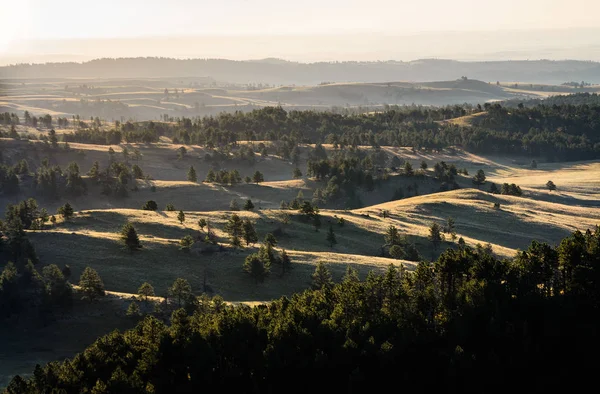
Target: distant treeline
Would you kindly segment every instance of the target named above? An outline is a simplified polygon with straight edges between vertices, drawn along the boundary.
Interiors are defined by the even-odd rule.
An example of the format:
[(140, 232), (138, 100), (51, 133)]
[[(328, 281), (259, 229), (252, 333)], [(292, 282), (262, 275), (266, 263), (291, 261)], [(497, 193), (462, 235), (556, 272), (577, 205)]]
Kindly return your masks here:
[[(476, 250), (463, 246), (445, 251), (436, 262), (420, 262), (413, 273), (391, 265), (384, 274), (369, 273), (362, 282), (350, 266), (340, 283), (334, 284), (326, 264), (319, 264), (313, 275), (312, 289), (253, 308), (227, 305), (219, 298), (201, 297), (172, 313), (169, 326), (161, 316), (147, 316), (135, 329), (122, 333), (116, 331), (99, 339), (84, 351), (69, 360), (37, 366), (29, 378), (14, 377), (7, 389), (7, 394), (48, 393), (158, 393), (241, 392), (263, 393), (280, 392), (304, 393), (311, 392), (366, 393), (374, 390), (396, 388), (401, 392), (488, 393), (527, 392), (564, 392), (581, 391), (596, 384), (597, 364), (600, 297), (600, 226), (592, 231), (574, 233), (555, 247), (535, 241), (512, 260), (500, 260), (484, 249)], [(2, 286), (17, 286), (16, 269), (4, 272)]]
[[(115, 130), (103, 131), (94, 125), (65, 135), (65, 140), (92, 143), (116, 144), (122, 141), (133, 142), (156, 142), (162, 136), (169, 136), (175, 143), (198, 144), (211, 148), (234, 145), (239, 141), (284, 141), (291, 150), (297, 143), (328, 143), (339, 147), (364, 145), (373, 146), (404, 146), (437, 150), (452, 146), (458, 146), (475, 153), (518, 154), (553, 161), (594, 159), (600, 157), (600, 106), (595, 95), (580, 94), (572, 99), (579, 101), (589, 100), (591, 104), (540, 104), (532, 107), (519, 105), (515, 108), (487, 103), (483, 106), (411, 107), (389, 107), (384, 111), (365, 114), (346, 114), (318, 111), (286, 111), (280, 107), (268, 107), (247, 112), (223, 113), (218, 115), (192, 118), (170, 118), (163, 116), (164, 122), (135, 122), (118, 123)], [(473, 117), (471, 125), (458, 125), (444, 120), (482, 112), (487, 112), (482, 116)], [(5, 113), (1, 120), (8, 124), (14, 124), (18, 117)]]

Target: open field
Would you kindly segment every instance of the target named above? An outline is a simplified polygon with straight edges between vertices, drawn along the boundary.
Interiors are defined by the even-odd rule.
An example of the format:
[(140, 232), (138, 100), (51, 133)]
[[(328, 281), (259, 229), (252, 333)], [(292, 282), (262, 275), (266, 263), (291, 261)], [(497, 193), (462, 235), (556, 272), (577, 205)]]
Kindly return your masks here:
[[(71, 222), (58, 222), (56, 226), (30, 235), (43, 262), (71, 265), (76, 278), (87, 265), (96, 268), (105, 281), (108, 290), (134, 293), (142, 282), (150, 281), (161, 295), (178, 276), (187, 278), (196, 292), (202, 292), (205, 278), (211, 291), (231, 301), (264, 301), (308, 287), (315, 262), (328, 261), (335, 277), (340, 278), (347, 264), (356, 265), (363, 276), (369, 270), (381, 270), (397, 260), (380, 257), (384, 231), (392, 223), (415, 245), (424, 258), (434, 258), (441, 250), (433, 251), (427, 238), (428, 228), (433, 221), (442, 224), (451, 216), (456, 220), (457, 233), (470, 245), (490, 243), (496, 254), (509, 257), (535, 239), (553, 244), (575, 229), (584, 230), (600, 223), (600, 162), (549, 163), (539, 162), (537, 169), (531, 169), (526, 158), (482, 156), (455, 149), (435, 153), (395, 147), (381, 147), (390, 159), (394, 155), (417, 166), (422, 161), (428, 162), (426, 174), (413, 177), (394, 174), (371, 192), (357, 191), (365, 208), (349, 210), (322, 209), (322, 227), (318, 233), (295, 212), (279, 210), (281, 200), (289, 201), (301, 193), (309, 200), (315, 189), (325, 184), (309, 178), (291, 179), (293, 165), (275, 156), (257, 159), (255, 165), (227, 162), (228, 169), (238, 169), (244, 177), (258, 170), (264, 173), (265, 183), (230, 186), (188, 182), (185, 177), (190, 164), (195, 168), (201, 181), (211, 166), (202, 159), (207, 150), (198, 146), (188, 146), (188, 155), (179, 161), (176, 152), (178, 145), (162, 142), (156, 145), (130, 144), (113, 147), (118, 156), (124, 146), (140, 149), (143, 158), (137, 163), (151, 179), (137, 181), (138, 190), (123, 199), (103, 196), (98, 187), (91, 183), (87, 195), (69, 201), (78, 212)], [(266, 233), (282, 231), (278, 247), (287, 249), (297, 267), (281, 278), (275, 268), (272, 277), (257, 286), (242, 273), (241, 266), (246, 255), (257, 250), (258, 245), (238, 250), (230, 248), (222, 229), (229, 215), (229, 202), (233, 200), (253, 199), (256, 211), (239, 213), (256, 223), (260, 240)], [(72, 143), (69, 151), (49, 156), (50, 163), (66, 167), (70, 161), (77, 161), (84, 173), (98, 160), (103, 168), (109, 163), (108, 146)], [(186, 235), (201, 236), (197, 221), (202, 217), (210, 221), (223, 247), (222, 251), (209, 254), (185, 253), (179, 250), (179, 240)], [(462, 189), (438, 194), (441, 183), (433, 178), (432, 166), (441, 160), (468, 170), (470, 176), (459, 175), (456, 180)], [(40, 143), (5, 139), (0, 141), (4, 155), (14, 160), (25, 157), (34, 165), (48, 154), (36, 148)], [(145, 247), (137, 253), (128, 253), (118, 244), (118, 230), (127, 221), (133, 222)], [(488, 195), (489, 182), (519, 184), (524, 191), (523, 197)], [(474, 189), (470, 178), (479, 168), (485, 171), (488, 182), (478, 190)], [(38, 198), (39, 204), (54, 213), (67, 199), (51, 200)], [(186, 213), (186, 221), (182, 226), (176, 219), (176, 212), (163, 212), (168, 202)], [(333, 248), (328, 247), (324, 234), (332, 223), (339, 243)], [(35, 194), (26, 188), (20, 196), (0, 201), (2, 207)], [(400, 187), (407, 191), (409, 186), (414, 189), (401, 200), (391, 201), (395, 190)], [(158, 202), (159, 212), (139, 210), (148, 199)], [(551, 192), (544, 188), (547, 180), (553, 180), (559, 189)], [(300, 167), (305, 171), (307, 146), (303, 146)], [(346, 220), (345, 227), (337, 227), (335, 215)], [(384, 219), (379, 216), (380, 210), (390, 210), (391, 217)], [(493, 209), (493, 202), (500, 202), (501, 210)], [(446, 242), (441, 249), (454, 246), (451, 242)], [(289, 216), (289, 223), (284, 224), (284, 216)]]
[(244, 85), (220, 85), (206, 78), (177, 79), (169, 78), (156, 78), (129, 80), (124, 79), (49, 78), (45, 79), (0, 79), (0, 112), (15, 112), (20, 115), (27, 111), (38, 116), (49, 114), (53, 116), (64, 116), (81, 115), (84, 120), (94, 115), (108, 121), (130, 119), (156, 119), (164, 114), (171, 116), (194, 116), (280, 105), (287, 109), (326, 109), (333, 106), (342, 107), (397, 105), (441, 105), (469, 103), (473, 104), (512, 99), (542, 98), (552, 95), (587, 91), (596, 93), (600, 88), (594, 86), (580, 89), (564, 86), (529, 84), (504, 83), (498, 85), (476, 80), (463, 80), (428, 82), (344, 83), (325, 83), (314, 86), (301, 86), (291, 85), (249, 89)]

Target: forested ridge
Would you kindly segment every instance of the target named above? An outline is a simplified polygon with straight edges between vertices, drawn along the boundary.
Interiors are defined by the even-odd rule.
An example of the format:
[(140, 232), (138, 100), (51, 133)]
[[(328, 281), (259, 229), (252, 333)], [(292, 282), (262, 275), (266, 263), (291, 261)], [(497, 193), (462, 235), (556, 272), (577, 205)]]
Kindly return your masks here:
[[(375, 146), (409, 146), (418, 149), (440, 149), (451, 146), (458, 146), (475, 153), (516, 154), (552, 161), (596, 159), (600, 156), (600, 108), (595, 95), (581, 94), (568, 99), (555, 98), (549, 104), (525, 105), (517, 106), (487, 103), (483, 106), (411, 107), (390, 106), (383, 111), (364, 114), (317, 111), (286, 111), (280, 107), (268, 107), (247, 112), (223, 113), (218, 115), (192, 118), (170, 118), (164, 114), (163, 121), (133, 122), (117, 123), (113, 129), (107, 131), (99, 128), (100, 119), (89, 123), (73, 121), (78, 129), (64, 134), (63, 141), (102, 144), (117, 144), (121, 142), (157, 142), (160, 136), (172, 138), (174, 143), (197, 144), (212, 148), (221, 148), (243, 141), (278, 141), (284, 145), (276, 152), (287, 159), (294, 146), (299, 143), (329, 143), (340, 147), (364, 145)], [(471, 125), (461, 125), (446, 121), (450, 119), (485, 112), (484, 116), (473, 117)], [(0, 117), (0, 122), (9, 125), (19, 124), (17, 115), (6, 113)], [(16, 131), (4, 135), (17, 139)]]
[(392, 266), (382, 275), (371, 273), (361, 281), (351, 267), (340, 283), (334, 284), (325, 264), (319, 264), (313, 276), (313, 289), (254, 308), (227, 306), (219, 299), (202, 298), (173, 313), (169, 324), (159, 316), (147, 316), (131, 332), (114, 332), (101, 338), (73, 359), (37, 367), (30, 378), (14, 377), (6, 393), (190, 393), (219, 391), (262, 392), (370, 392), (375, 389), (457, 392), (549, 392), (578, 390), (595, 380), (600, 297), (600, 226), (591, 231), (575, 232), (555, 247), (535, 241), (511, 260), (500, 260), (487, 251), (461, 247), (446, 251), (433, 263), (421, 262), (411, 274), (399, 266)]

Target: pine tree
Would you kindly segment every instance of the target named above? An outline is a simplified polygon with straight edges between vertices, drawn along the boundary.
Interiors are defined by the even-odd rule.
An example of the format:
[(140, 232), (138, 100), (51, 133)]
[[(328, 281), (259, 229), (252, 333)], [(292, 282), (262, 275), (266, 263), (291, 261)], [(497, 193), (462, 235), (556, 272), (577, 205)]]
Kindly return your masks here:
[(436, 223), (432, 223), (429, 230), (429, 234), (428, 238), (432, 243), (435, 250), (437, 250), (442, 240), (441, 229), (441, 227)]
[(236, 214), (232, 214), (227, 222), (224, 227), (224, 231), (228, 233), (234, 246), (239, 246), (240, 242), (240, 238), (243, 234), (243, 222), (241, 218)]
[(230, 203), (229, 210), (232, 211), (239, 211), (239, 205), (237, 201), (238, 200), (232, 199)]
[(302, 174), (301, 170), (297, 167), (293, 170), (293, 178), (296, 179), (301, 178), (303, 174)]
[(148, 200), (142, 207), (142, 210), (155, 211), (158, 209), (158, 206), (156, 202), (152, 200)]
[(57, 219), (56, 218), (53, 214), (50, 218), (50, 222), (51, 222), (54, 227), (56, 224)]
[(546, 188), (547, 187), (549, 191), (553, 191), (557, 189), (557, 188), (553, 181), (549, 180), (546, 184)]
[(485, 183), (486, 177), (484, 171), (481, 169), (479, 169), (476, 174), (473, 178), (473, 180), (472, 180), (475, 185), (481, 185)]
[(384, 238), (386, 246), (387, 245), (397, 245), (401, 243), (400, 235), (396, 227), (392, 225), (390, 225), (386, 231)]
[(269, 275), (270, 269), (270, 265), (262, 260), (258, 254), (254, 253), (246, 257), (244, 262), (243, 267), (244, 272), (248, 274), (255, 280), (255, 284), (259, 282), (263, 282), (265, 278)]
[(245, 219), (243, 223), (242, 229), (243, 233), (243, 238), (246, 243), (247, 247), (250, 243), (255, 244), (258, 240), (258, 236), (254, 225), (249, 219)]
[(74, 211), (72, 207), (68, 201), (64, 205), (58, 208), (57, 213), (61, 215), (65, 220), (69, 220), (73, 215)]
[(88, 299), (92, 301), (99, 297), (101, 297), (105, 295), (104, 285), (98, 273), (93, 269), (87, 266), (80, 277), (79, 286), (84, 295), (83, 299)]
[(326, 239), (329, 244), (331, 248), (337, 243), (336, 237), (332, 226), (330, 225), (327, 235)]
[(198, 225), (203, 232), (204, 226), (205, 228), (208, 224), (207, 220), (204, 218), (200, 218), (198, 221)]
[(142, 248), (142, 246), (140, 242), (136, 231), (134, 227), (131, 223), (126, 223), (122, 228), (120, 234), (120, 238), (123, 244), (131, 251), (133, 251)]
[(406, 161), (404, 167), (404, 175), (408, 176), (412, 176), (414, 173), (413, 168), (410, 162)]
[(178, 307), (182, 307), (182, 300), (184, 302), (193, 296), (192, 290), (190, 285), (188, 281), (181, 278), (177, 278), (174, 282), (172, 286), (168, 290), (168, 294), (173, 297), (176, 297), (178, 302)]
[(253, 177), (253, 182), (255, 182), (257, 184), (264, 181), (264, 177), (262, 173), (261, 172), (257, 170), (254, 174)]
[(455, 222), (453, 218), (452, 217), (448, 217), (447, 222), (446, 229), (445, 227), (445, 232), (450, 234), (453, 241), (456, 239), (456, 235)]
[(207, 175), (204, 181), (206, 183), (214, 183), (216, 178), (214, 170), (211, 168), (207, 174)]
[(244, 205), (244, 210), (246, 210), (250, 211), (254, 209), (254, 205), (250, 199), (248, 199)]
[(173, 204), (169, 203), (167, 204), (166, 205), (165, 210), (170, 212), (175, 211), (175, 206)]
[(180, 246), (181, 250), (188, 252), (189, 252), (191, 248), (194, 243), (194, 240), (192, 236), (188, 235), (185, 235), (180, 241)]
[(187, 174), (187, 180), (191, 182), (197, 182), (197, 175), (195, 170), (193, 166), (190, 166), (190, 167)]
[(95, 161), (90, 169), (87, 174), (89, 177), (95, 180), (97, 180), (100, 175), (100, 172), (99, 165), (98, 161)]
[(143, 297), (144, 301), (148, 302), (149, 297), (151, 297), (155, 296), (155, 294), (153, 286), (147, 282), (144, 282), (140, 287), (138, 290), (138, 295), (142, 297)]
[(137, 302), (135, 301), (131, 301), (128, 308), (126, 312), (126, 315), (130, 317), (137, 317), (141, 316), (141, 312)]
[(178, 221), (183, 225), (183, 224), (185, 220), (185, 215), (183, 211), (181, 210), (180, 210), (177, 216)]
[(142, 169), (136, 164), (135, 163), (132, 167), (132, 172), (135, 179), (143, 179), (144, 177), (144, 175)]
[(311, 277), (313, 282), (311, 286), (314, 290), (328, 288), (334, 285), (333, 284), (331, 273), (323, 262), (319, 262), (314, 272)]
[(268, 233), (265, 237), (264, 242), (265, 245), (271, 245), (269, 246), (274, 247), (276, 246), (278, 242), (274, 235), (272, 233)]

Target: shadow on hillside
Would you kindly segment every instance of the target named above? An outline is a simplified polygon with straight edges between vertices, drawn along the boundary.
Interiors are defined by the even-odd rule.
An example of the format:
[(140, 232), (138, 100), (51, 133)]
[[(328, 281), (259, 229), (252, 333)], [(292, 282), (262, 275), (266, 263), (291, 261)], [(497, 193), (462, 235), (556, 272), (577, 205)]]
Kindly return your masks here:
[[(160, 222), (146, 221), (138, 221), (136, 217), (132, 218), (123, 213), (112, 211), (95, 211), (90, 213), (85, 213), (79, 214), (70, 220), (57, 224), (56, 227), (65, 229), (69, 231), (78, 231), (85, 230), (118, 233), (126, 222), (130, 222), (134, 225), (139, 235), (151, 236), (163, 238), (179, 239), (184, 236), (198, 231), (197, 229), (191, 228), (185, 228), (177, 225)], [(160, 215), (160, 219), (167, 216), (164, 212), (152, 212), (148, 211), (148, 214), (156, 214)]]

